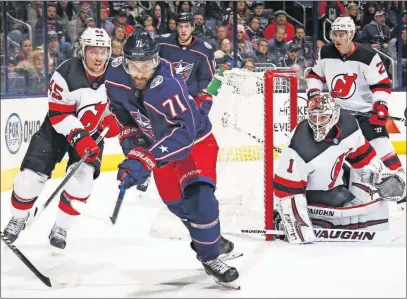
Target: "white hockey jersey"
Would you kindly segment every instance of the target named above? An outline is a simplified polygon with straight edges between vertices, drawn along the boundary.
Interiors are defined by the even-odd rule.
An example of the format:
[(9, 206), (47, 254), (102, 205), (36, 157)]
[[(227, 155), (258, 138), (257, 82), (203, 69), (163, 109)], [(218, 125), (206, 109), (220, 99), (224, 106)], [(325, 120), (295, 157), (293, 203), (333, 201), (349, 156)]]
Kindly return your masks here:
[(355, 50), (351, 53), (347, 55), (341, 55), (332, 43), (322, 46), (320, 52), (319, 59), (307, 76), (308, 92), (317, 89), (321, 92), (326, 82), (329, 91), (335, 93), (336, 97), (335, 100), (342, 108), (356, 111), (367, 112), (372, 110), (373, 103), (380, 100), (385, 101), (388, 99), (391, 93), (391, 83), (382, 61), (377, 53), (368, 45), (355, 43)]
[[(316, 142), (313, 137), (313, 133), (306, 119), (301, 121), (291, 134), (287, 146), (284, 150), (280, 158), (280, 162), (274, 177), (273, 186), (275, 195), (280, 198), (304, 193), (308, 190), (326, 191), (344, 183), (342, 178), (343, 174), (342, 166), (346, 158), (353, 168), (361, 168), (365, 166), (376, 156), (376, 152), (363, 135), (355, 118), (347, 112), (342, 111), (337, 124), (331, 131), (327, 139), (321, 142)], [(337, 136), (329, 136), (333, 134)]]
[(57, 132), (66, 136), (74, 129), (79, 128), (84, 128), (92, 135), (97, 131), (98, 127), (106, 112), (107, 106), (107, 95), (104, 82), (104, 75), (95, 79), (91, 79), (87, 74), (83, 66), (81, 58), (71, 58), (63, 63), (55, 72), (51, 78), (48, 90), (48, 95), (49, 109), (48, 116), (52, 125)]

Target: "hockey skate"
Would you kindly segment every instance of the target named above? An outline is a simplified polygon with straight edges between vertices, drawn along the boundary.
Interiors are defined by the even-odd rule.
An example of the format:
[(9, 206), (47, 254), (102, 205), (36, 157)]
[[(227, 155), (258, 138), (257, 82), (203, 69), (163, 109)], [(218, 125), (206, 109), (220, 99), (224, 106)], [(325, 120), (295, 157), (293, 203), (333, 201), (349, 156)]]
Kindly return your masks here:
[(26, 222), (29, 216), (29, 214), (25, 215), (27, 216), (21, 218), (15, 217), (13, 216), (10, 220), (5, 229), (3, 233), (6, 238), (12, 243), (16, 240), (23, 229), (25, 228)]
[(65, 229), (58, 227), (55, 223), (54, 226), (49, 235), (50, 244), (55, 247), (62, 249), (64, 249), (66, 246), (66, 239), (67, 233)]
[(223, 261), (231, 260), (242, 256), (244, 254), (243, 253), (235, 251), (234, 250), (234, 243), (231, 241), (221, 236), (220, 247), (221, 247), (220, 251), (220, 255), (219, 258)]
[(218, 284), (224, 287), (237, 290), (240, 290), (240, 286), (237, 281), (239, 274), (236, 268), (232, 267), (228, 265), (219, 258), (214, 259), (209, 261), (201, 261), (198, 255), (198, 260), (200, 260), (207, 274), (213, 277), (214, 281)]
[[(275, 210), (273, 211), (274, 225), (274, 229), (280, 231), (284, 231), (285, 233), (285, 229), (283, 223), (282, 224), (282, 219), (280, 215), (277, 210)], [(287, 241), (287, 239), (285, 235), (274, 235), (274, 239), (276, 240), (280, 240)]]

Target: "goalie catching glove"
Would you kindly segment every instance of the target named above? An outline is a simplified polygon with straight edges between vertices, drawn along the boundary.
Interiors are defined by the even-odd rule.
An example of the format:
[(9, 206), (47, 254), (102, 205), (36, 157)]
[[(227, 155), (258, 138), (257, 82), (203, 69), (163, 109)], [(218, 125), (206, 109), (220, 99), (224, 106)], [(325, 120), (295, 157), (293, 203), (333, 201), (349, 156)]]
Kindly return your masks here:
[(315, 241), (316, 237), (314, 231), (310, 218), (308, 214), (306, 197), (302, 194), (291, 197), (281, 198), (277, 204), (277, 209), (281, 217), (281, 223), (280, 227), (282, 226), (286, 234), (287, 239), (289, 243), (296, 244), (310, 243)]
[(117, 179), (122, 182), (122, 186), (127, 189), (133, 186), (142, 184), (149, 178), (150, 174), (156, 166), (155, 160), (152, 154), (147, 150), (141, 147), (133, 147), (129, 152), (125, 160), (119, 164), (119, 168), (117, 176)]
[(395, 170), (391, 170), (386, 167), (381, 160), (377, 159), (373, 159), (371, 163), (365, 167), (360, 170), (361, 181), (374, 187), (378, 192), (382, 200), (399, 201), (405, 198), (406, 194), (406, 188), (405, 173), (402, 168)]

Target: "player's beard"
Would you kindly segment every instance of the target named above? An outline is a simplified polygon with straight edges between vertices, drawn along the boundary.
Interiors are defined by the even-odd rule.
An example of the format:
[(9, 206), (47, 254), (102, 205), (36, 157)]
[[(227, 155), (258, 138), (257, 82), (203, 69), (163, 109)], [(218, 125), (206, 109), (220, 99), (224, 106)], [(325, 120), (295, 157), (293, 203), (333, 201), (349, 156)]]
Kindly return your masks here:
[(140, 90), (144, 89), (146, 85), (150, 78), (151, 77), (147, 77), (143, 76), (144, 77), (137, 77), (139, 78), (133, 77), (133, 82), (135, 87)]

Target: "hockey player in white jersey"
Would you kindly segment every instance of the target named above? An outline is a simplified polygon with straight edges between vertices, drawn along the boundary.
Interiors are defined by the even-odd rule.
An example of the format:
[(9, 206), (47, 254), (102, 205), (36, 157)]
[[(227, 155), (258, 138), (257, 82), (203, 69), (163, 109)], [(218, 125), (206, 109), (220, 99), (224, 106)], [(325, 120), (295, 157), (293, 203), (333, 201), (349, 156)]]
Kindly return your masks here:
[(49, 110), (40, 128), (33, 137), (21, 165), (21, 171), (15, 178), (11, 199), (12, 217), (4, 231), (5, 235), (11, 242), (15, 241), (24, 227), (30, 211), (44, 187), (45, 183), (51, 176), (56, 164), (61, 161), (67, 152), (69, 156), (67, 172), (88, 152), (92, 153), (66, 184), (61, 194), (55, 223), (49, 236), (50, 244), (61, 249), (65, 248), (67, 231), (73, 224), (79, 213), (71, 207), (70, 201), (75, 200), (85, 202), (90, 195), (93, 182), (100, 174), (101, 159), (103, 150), (103, 141), (96, 145), (95, 141), (99, 134), (105, 127), (110, 127), (106, 137), (112, 137), (117, 136), (120, 130), (115, 118), (107, 108), (108, 102), (104, 84), (104, 75), (111, 53), (111, 42), (110, 38), (104, 29), (88, 28), (83, 33), (80, 39), (83, 57), (75, 57), (64, 62), (54, 73), (49, 83), (48, 94)]
[[(378, 157), (375, 150), (364, 137), (355, 117), (341, 109), (329, 95), (325, 94), (318, 98), (311, 99), (307, 105), (307, 119), (300, 122), (291, 134), (287, 144), (280, 158), (280, 162), (274, 177), (273, 186), (279, 215), (275, 213), (275, 223), (276, 229), (285, 229), (287, 238), (290, 243), (307, 243), (315, 240), (314, 227), (319, 227), (331, 229), (362, 229), (368, 227), (378, 230), (387, 230), (389, 219), (387, 201), (392, 200), (398, 200), (404, 197), (406, 192), (405, 183), (399, 172), (387, 169)], [(361, 176), (358, 186), (347, 186), (347, 182), (342, 165), (346, 161)], [(361, 194), (355, 195), (356, 187), (362, 188), (365, 192)]]
[(331, 35), (333, 43), (326, 44), (321, 48), (318, 61), (307, 76), (308, 94), (309, 99), (319, 96), (325, 83), (337, 103), (344, 109), (362, 112), (373, 112), (372, 117), (360, 116), (355, 116), (364, 135), (387, 167), (392, 170), (401, 169), (401, 163), (389, 139), (389, 135), (386, 128), (386, 118), (389, 114), (386, 101), (390, 98), (391, 90), (391, 83), (384, 65), (379, 56), (369, 45), (360, 44), (352, 41), (356, 31), (355, 25), (351, 17), (338, 17), (331, 26)]

